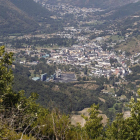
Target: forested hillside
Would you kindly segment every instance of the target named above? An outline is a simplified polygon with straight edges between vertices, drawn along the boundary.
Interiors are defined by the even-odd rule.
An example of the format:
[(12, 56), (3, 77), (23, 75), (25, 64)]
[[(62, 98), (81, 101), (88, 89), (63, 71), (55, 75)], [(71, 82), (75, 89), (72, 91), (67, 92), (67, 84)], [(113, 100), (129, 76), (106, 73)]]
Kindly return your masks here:
[(53, 12), (48, 11), (47, 9), (43, 7), (38, 3), (37, 3), (32, 0), (1, 0), (0, 3), (0, 35), (5, 34), (5, 35), (14, 34), (25, 34), (32, 33), (37, 31), (41, 31), (49, 33), (50, 32), (54, 32), (59, 30), (62, 25), (62, 21), (51, 19), (53, 18), (49, 17), (53, 15)]
[(0, 3), (0, 32), (1, 36), (3, 34), (22, 33), (35, 31), (38, 26), (37, 22), (35, 22), (35, 20), (19, 9), (13, 4), (8, 0), (1, 0)]
[[(42, 82), (36, 82), (32, 80), (29, 79), (30, 73), (28, 68), (21, 66), (23, 65), (16, 64), (14, 70), (13, 68), (14, 77), (14, 81), (13, 90), (17, 92), (22, 88), (25, 92), (26, 97), (29, 97), (30, 93), (35, 92), (39, 94), (39, 97), (37, 101), (39, 103), (45, 107), (52, 107), (50, 106), (58, 107), (61, 111), (66, 113), (70, 113), (73, 111), (78, 111), (90, 106), (94, 103), (100, 105), (100, 109), (112, 119), (113, 119), (115, 112), (107, 111), (108, 108), (112, 108), (115, 102), (114, 98), (110, 96), (104, 95), (99, 94), (100, 92), (103, 88), (103, 84), (105, 80), (104, 78), (97, 80), (100, 82), (96, 83), (93, 82), (89, 83), (88, 81), (88, 84), (93, 85), (93, 89), (85, 89), (80, 86), (86, 84), (85, 82), (71, 83), (58, 83), (48, 82), (50, 83)], [(43, 64), (39, 64), (35, 69), (39, 66), (43, 71), (44, 73), (53, 74), (55, 71), (54, 67), (49, 65), (43, 66)], [(106, 101), (107, 102), (102, 102), (98, 97), (103, 97)]]
[(14, 5), (26, 13), (26, 14), (35, 19), (35, 20), (40, 22), (45, 20), (47, 23), (51, 23), (52, 21), (53, 20), (49, 17), (53, 14), (47, 10), (48, 9), (42, 7), (42, 6), (37, 3), (36, 3), (32, 0), (10, 0)]

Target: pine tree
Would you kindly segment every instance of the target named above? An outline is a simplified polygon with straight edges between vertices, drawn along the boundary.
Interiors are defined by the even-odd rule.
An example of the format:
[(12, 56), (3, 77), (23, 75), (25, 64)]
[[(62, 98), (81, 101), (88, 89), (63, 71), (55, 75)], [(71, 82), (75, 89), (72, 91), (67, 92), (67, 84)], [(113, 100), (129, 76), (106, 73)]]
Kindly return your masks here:
[(84, 126), (87, 133), (90, 139), (96, 139), (100, 137), (101, 139), (103, 136), (103, 125), (101, 121), (102, 121), (102, 117), (100, 115), (99, 117), (99, 112), (98, 108), (99, 110), (99, 105), (97, 105), (93, 104), (89, 110), (88, 109), (90, 117), (83, 116), (83, 117), (86, 121), (86, 122), (85, 126)]
[(12, 84), (13, 78), (12, 71), (13, 70), (9, 69), (10, 64), (11, 65), (13, 61), (13, 53), (7, 53), (5, 52), (5, 48), (6, 47), (2, 46), (0, 48), (0, 103), (2, 103), (4, 97), (8, 94), (12, 92)]

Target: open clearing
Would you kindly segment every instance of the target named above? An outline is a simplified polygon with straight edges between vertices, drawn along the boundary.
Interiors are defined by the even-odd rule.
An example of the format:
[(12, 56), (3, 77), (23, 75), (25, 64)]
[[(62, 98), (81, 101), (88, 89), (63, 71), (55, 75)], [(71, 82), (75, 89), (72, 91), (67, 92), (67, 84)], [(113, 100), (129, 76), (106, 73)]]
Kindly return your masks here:
[(91, 83), (87, 83), (85, 84), (76, 84), (73, 86), (77, 87), (81, 87), (85, 89), (94, 90), (96, 90), (99, 86), (95, 84)]
[[(82, 127), (84, 126), (86, 122), (85, 119), (84, 120), (81, 116), (82, 114), (88, 117), (89, 117), (88, 109), (90, 108), (86, 108), (81, 111), (78, 111), (78, 115), (74, 115), (71, 117), (71, 121), (72, 125), (77, 125), (77, 123), (80, 123)], [(107, 116), (104, 114), (99, 114), (100, 117), (101, 115), (103, 119), (102, 122), (104, 126), (107, 124), (107, 120), (108, 120)], [(100, 112), (101, 112), (101, 111), (100, 110)]]

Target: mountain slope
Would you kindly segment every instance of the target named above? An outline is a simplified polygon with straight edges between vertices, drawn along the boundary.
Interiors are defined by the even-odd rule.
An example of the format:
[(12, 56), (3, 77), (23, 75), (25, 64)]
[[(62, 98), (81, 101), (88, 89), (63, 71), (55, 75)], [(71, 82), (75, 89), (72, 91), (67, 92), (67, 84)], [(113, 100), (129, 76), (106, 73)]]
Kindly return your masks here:
[(84, 7), (92, 7), (99, 8), (103, 8), (107, 9), (115, 7), (119, 7), (126, 4), (131, 3), (138, 1), (140, 0), (36, 0), (39, 1), (47, 1), (48, 3), (55, 4), (58, 2), (67, 3), (77, 6)]
[(53, 14), (45, 8), (40, 5), (32, 0), (10, 0), (13, 4), (21, 10), (23, 11), (28, 15), (32, 17), (36, 20), (39, 21), (51, 22), (53, 20), (49, 17)]
[(22, 11), (19, 9), (12, 3), (8, 0), (0, 0), (0, 33), (1, 35), (15, 33), (22, 33), (34, 31), (38, 26), (38, 25), (35, 21)]
[(133, 3), (128, 4), (115, 9), (115, 11), (114, 9), (111, 15), (109, 13), (109, 17), (108, 15), (105, 19), (114, 20), (122, 18), (129, 16), (132, 16), (138, 13), (139, 11), (140, 13), (140, 0), (139, 2)]

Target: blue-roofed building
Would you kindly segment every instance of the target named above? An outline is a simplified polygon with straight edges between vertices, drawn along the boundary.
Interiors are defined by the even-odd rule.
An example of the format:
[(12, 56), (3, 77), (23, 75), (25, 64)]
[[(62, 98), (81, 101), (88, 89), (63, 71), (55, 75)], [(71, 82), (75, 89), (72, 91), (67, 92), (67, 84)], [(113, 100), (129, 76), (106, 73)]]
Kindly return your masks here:
[(41, 81), (45, 81), (47, 77), (47, 73), (43, 74), (41, 76)]
[(35, 81), (39, 81), (40, 79), (40, 77), (33, 77), (32, 80)]
[(50, 57), (50, 54), (46, 54), (41, 57), (44, 58)]
[(44, 56), (49, 57), (50, 57), (50, 54), (47, 54)]

